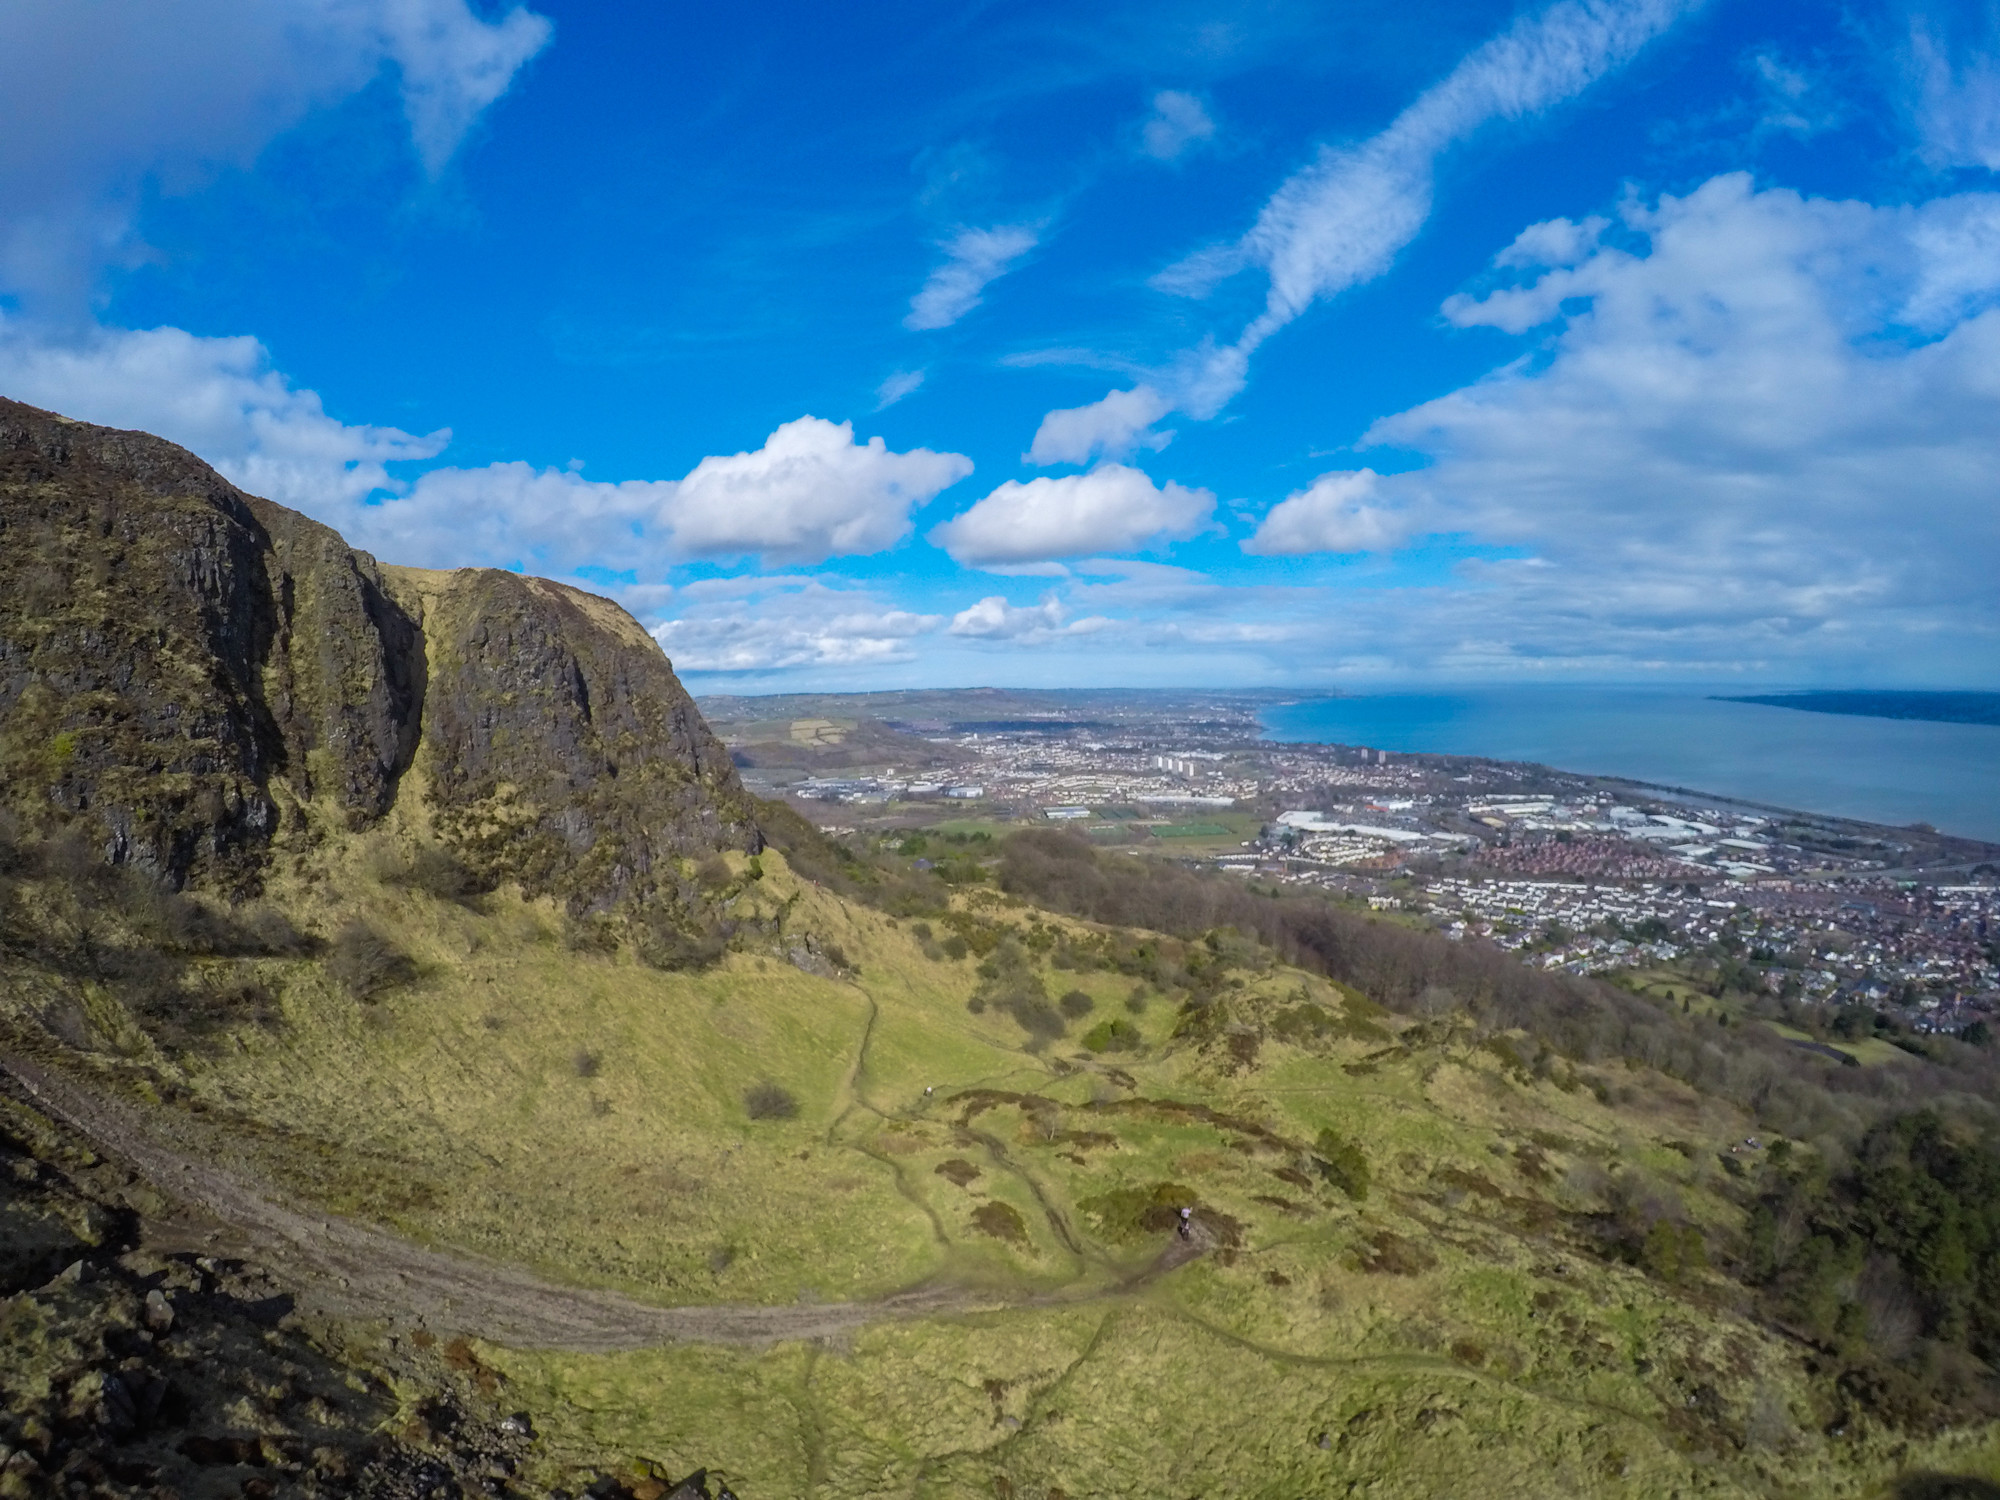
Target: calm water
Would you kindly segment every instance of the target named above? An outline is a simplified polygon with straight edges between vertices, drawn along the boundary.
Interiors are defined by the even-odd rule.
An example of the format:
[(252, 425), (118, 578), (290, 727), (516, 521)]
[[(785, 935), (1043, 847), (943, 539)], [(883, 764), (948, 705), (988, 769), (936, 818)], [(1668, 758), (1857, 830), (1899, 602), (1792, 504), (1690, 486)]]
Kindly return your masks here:
[(1262, 715), (1267, 738), (1534, 761), (1574, 772), (1619, 776), (1792, 808), (1894, 825), (1925, 821), (1949, 833), (2000, 841), (2000, 727), (1862, 718), (1713, 700), (1699, 691), (1573, 687), (1480, 689), (1363, 695), (1273, 707)]

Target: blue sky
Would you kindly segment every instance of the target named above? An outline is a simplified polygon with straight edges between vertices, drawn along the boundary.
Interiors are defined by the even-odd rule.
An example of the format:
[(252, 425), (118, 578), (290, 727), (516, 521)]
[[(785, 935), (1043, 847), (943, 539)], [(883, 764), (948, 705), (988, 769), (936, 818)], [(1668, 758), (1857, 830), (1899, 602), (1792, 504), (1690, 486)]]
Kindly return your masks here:
[(569, 5), (399, 0), (15, 0), (0, 17), (0, 394), (181, 440), (250, 490), (305, 509), (391, 562), (518, 567), (609, 592), (646, 622), (697, 689), (743, 691), (943, 685), (1347, 685), (1432, 679), (2000, 685), (2000, 15), (1989, 5), (1641, 0), (1420, 4)]

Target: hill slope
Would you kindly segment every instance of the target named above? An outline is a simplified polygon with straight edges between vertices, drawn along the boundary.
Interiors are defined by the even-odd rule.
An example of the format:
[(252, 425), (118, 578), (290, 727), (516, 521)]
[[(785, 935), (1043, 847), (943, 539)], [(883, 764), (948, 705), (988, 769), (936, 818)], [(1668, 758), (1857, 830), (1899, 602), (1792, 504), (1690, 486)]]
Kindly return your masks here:
[[(188, 1492), (236, 1493), (321, 1427), (364, 1459), (367, 1421), (397, 1423), (396, 1465), (427, 1451), (456, 1476), (468, 1461), (423, 1385), (448, 1378), (467, 1421), (521, 1409), (494, 1491), (663, 1495), (662, 1476), (714, 1464), (747, 1496), (1173, 1494), (1873, 1496), (1922, 1468), (2000, 1475), (1991, 1373), (1917, 1295), (1984, 1317), (1992, 1193), (1968, 1170), (1952, 1266), (1917, 1281), (1824, 1196), (1845, 1165), (1835, 1064), (1777, 1049), (1779, 1063), (1701, 1017), (1529, 973), (1500, 958), (1318, 908), (1280, 912), (1242, 887), (1115, 863), (1047, 834), (923, 869), (828, 845), (780, 809), (753, 804), (644, 631), (610, 603), (536, 579), (383, 567), (308, 520), (243, 495), (171, 445), (0, 406), (0, 798), (0, 1063), (21, 1087), (0, 1112), (15, 1167), (0, 1183), (0, 1236), (14, 1296), (0, 1312), (0, 1440), (24, 1452), (15, 1490), (58, 1471), (124, 1495), (175, 1452), (201, 1470)], [(135, 1425), (93, 1415), (107, 1373), (155, 1379), (130, 1326), (152, 1277), (193, 1277), (173, 1238), (194, 1223), (279, 1280), (229, 1275), (315, 1317), (271, 1329), (301, 1373), (256, 1402), (198, 1401)], [(106, 1288), (88, 1310), (46, 1272), (75, 1249), (50, 1222), (80, 1154), (38, 1107), (90, 1133), (125, 1237), (89, 1240)], [(308, 1395), (359, 1360), (382, 1379), (350, 1412)], [(1869, 1157), (1883, 1183), (1916, 1158)]]

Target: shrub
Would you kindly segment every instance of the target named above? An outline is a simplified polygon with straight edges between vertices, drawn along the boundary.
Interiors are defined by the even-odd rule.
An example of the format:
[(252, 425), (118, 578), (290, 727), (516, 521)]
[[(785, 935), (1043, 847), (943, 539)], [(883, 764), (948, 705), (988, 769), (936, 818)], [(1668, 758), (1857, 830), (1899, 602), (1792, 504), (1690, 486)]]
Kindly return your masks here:
[(1080, 989), (1072, 989), (1063, 995), (1058, 1003), (1063, 1014), (1072, 1019), (1079, 1019), (1091, 1013), (1095, 1007), (1094, 1001), (1090, 995)]
[(969, 953), (969, 944), (963, 936), (954, 933), (946, 938), (941, 945), (945, 954), (954, 960), (963, 960)]
[(294, 956), (309, 952), (314, 945), (314, 940), (299, 931), (284, 913), (275, 907), (257, 902), (242, 909), (235, 915), (245, 943), (251, 951), (274, 956)]
[(1424, 1245), (1384, 1229), (1373, 1231), (1351, 1255), (1355, 1268), (1374, 1274), (1415, 1276), (1436, 1267), (1438, 1258)]
[(1326, 1180), (1356, 1202), (1366, 1201), (1372, 1181), (1372, 1171), (1361, 1145), (1330, 1130), (1322, 1130), (1317, 1138), (1314, 1165)]
[(1122, 1018), (1111, 1018), (1101, 1022), (1083, 1037), (1083, 1045), (1089, 1050), (1096, 1053), (1137, 1050), (1144, 1045), (1143, 1035), (1136, 1026)]
[(794, 1095), (771, 1080), (765, 1079), (751, 1086), (744, 1094), (744, 1102), (747, 1113), (751, 1119), (792, 1119), (798, 1117), (800, 1106)]
[(464, 902), (492, 888), (450, 850), (426, 844), (401, 852), (381, 848), (370, 860), (371, 870), (384, 885), (419, 891), (440, 900)]
[(1160, 1182), (1149, 1187), (1134, 1185), (1113, 1189), (1101, 1195), (1079, 1201), (1078, 1206), (1105, 1238), (1117, 1243), (1130, 1243), (1173, 1229), (1179, 1221), (1179, 1209), (1196, 1207), (1200, 1199), (1192, 1189), (1175, 1182)]
[(363, 921), (355, 920), (343, 927), (333, 939), (323, 963), (327, 973), (357, 1001), (372, 1001), (390, 990), (413, 981), (419, 972), (413, 960)]
[(988, 1201), (972, 1214), (973, 1225), (984, 1233), (1011, 1243), (1026, 1245), (1029, 1241), (1026, 1223), (1018, 1211), (1010, 1205), (998, 1200)]
[(1065, 1035), (1067, 1027), (1063, 1017), (1046, 999), (1023, 996), (1012, 1001), (1007, 1008), (1015, 1021), (1030, 1034), (1031, 1045), (1044, 1045)]
[(1655, 1222), (1647, 1232), (1639, 1251), (1640, 1265), (1653, 1276), (1670, 1283), (1678, 1283), (1689, 1279), (1707, 1267), (1706, 1245), (1699, 1229), (1692, 1225), (1680, 1225), (1664, 1218)]
[(711, 967), (721, 959), (727, 947), (727, 936), (720, 927), (710, 925), (682, 926), (665, 913), (656, 911), (641, 925), (636, 942), (636, 953), (641, 962), (652, 968), (667, 972), (695, 972)]
[(601, 1058), (599, 1054), (588, 1049), (579, 1049), (573, 1059), (574, 1070), (579, 1078), (588, 1079), (595, 1078), (601, 1072)]

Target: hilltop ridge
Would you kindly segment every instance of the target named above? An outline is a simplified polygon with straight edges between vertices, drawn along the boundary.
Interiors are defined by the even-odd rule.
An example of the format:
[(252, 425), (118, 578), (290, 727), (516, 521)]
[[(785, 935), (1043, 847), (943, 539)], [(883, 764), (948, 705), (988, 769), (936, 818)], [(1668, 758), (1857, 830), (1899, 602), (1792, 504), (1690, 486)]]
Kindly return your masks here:
[(150, 435), (93, 426), (0, 400), (0, 797), (16, 815), (63, 820), (106, 856), (166, 880), (253, 890), (274, 848), (302, 848), (328, 829), (365, 829), (399, 810), (427, 828), (480, 886), (509, 879), (582, 910), (602, 909), (658, 886), (664, 859), (762, 847), (750, 806), (731, 764), (650, 636), (616, 604), (563, 585), (484, 568), (440, 573), (383, 565), (309, 517), (245, 493), (184, 449)]

